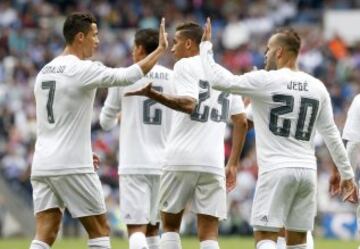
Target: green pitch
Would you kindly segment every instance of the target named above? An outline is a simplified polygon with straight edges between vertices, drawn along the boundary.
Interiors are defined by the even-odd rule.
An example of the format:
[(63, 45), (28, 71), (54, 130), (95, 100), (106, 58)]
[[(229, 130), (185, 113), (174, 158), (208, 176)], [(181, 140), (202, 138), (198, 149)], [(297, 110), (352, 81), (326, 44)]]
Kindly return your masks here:
[[(254, 244), (252, 238), (246, 237), (225, 237), (220, 239), (220, 247), (223, 249), (255, 249)], [(325, 240), (322, 239), (315, 239), (315, 249), (357, 249), (360, 244), (360, 242), (354, 241)], [(79, 239), (59, 239), (54, 245), (51, 249), (87, 249), (86, 239)], [(0, 249), (28, 249), (31, 239), (17, 238), (12, 239), (0, 239)], [(183, 249), (199, 249), (199, 244), (195, 238), (184, 237), (182, 241)], [(126, 240), (118, 239), (112, 239), (112, 249), (128, 249), (128, 244)]]

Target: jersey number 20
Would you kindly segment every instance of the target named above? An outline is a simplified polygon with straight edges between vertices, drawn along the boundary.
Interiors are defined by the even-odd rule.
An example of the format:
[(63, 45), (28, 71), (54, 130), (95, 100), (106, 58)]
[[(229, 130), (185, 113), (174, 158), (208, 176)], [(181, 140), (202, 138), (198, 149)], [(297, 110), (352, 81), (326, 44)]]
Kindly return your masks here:
[[(299, 115), (298, 116), (295, 134), (295, 139), (305, 141), (309, 141), (311, 136), (316, 116), (317, 116), (319, 105), (319, 101), (315, 99), (306, 98), (302, 97), (301, 99)], [(294, 103), (294, 97), (290, 95), (279, 95), (273, 95), (273, 102), (280, 102), (285, 105), (271, 109), (270, 115), (270, 119), (269, 128), (272, 133), (278, 136), (289, 137), (290, 133), (291, 123), (291, 119), (284, 119), (281, 127), (278, 123), (278, 119), (280, 115), (291, 113), (293, 111)]]

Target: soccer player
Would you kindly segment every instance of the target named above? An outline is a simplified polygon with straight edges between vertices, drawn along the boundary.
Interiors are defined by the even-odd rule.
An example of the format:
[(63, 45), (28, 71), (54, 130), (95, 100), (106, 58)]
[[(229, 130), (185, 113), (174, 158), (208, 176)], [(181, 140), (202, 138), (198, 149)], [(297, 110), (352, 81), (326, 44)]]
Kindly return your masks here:
[[(359, 133), (360, 125), (360, 94), (357, 94), (353, 100), (348, 112), (347, 117), (343, 131), (343, 139), (347, 141), (346, 148), (351, 165), (354, 167), (359, 164), (360, 146), (360, 131)], [(360, 206), (358, 206), (357, 211), (357, 227), (360, 228)]]
[[(192, 211), (197, 214), (198, 235), (201, 249), (215, 249), (220, 248), (217, 241), (219, 220), (226, 218), (226, 184), (229, 191), (235, 186), (237, 168), (247, 128), (246, 117), (241, 97), (232, 95), (211, 89), (202, 69), (199, 54), (199, 46), (202, 34), (202, 29), (197, 23), (189, 22), (177, 26), (173, 46), (171, 50), (177, 60), (174, 66), (174, 80), (175, 94), (168, 94), (157, 91), (150, 84), (139, 90), (126, 95), (144, 95), (177, 111), (173, 113), (173, 121), (167, 145), (165, 166), (160, 185), (160, 208), (164, 233), (161, 235), (160, 249), (180, 249), (181, 245), (179, 230), (183, 212), (188, 202), (192, 202)], [(225, 173), (224, 166), (224, 137), (226, 122), (230, 116), (234, 124), (233, 135), (233, 145), (231, 155), (227, 164)], [(225, 184), (225, 175), (228, 180)]]
[(32, 166), (31, 179), (33, 188), (34, 210), (36, 218), (36, 235), (30, 246), (30, 249), (49, 249), (56, 238), (60, 226), (63, 208), (67, 207), (73, 217), (78, 217), (89, 235), (88, 248), (110, 248), (109, 229), (105, 214), (106, 210), (100, 180), (94, 171), (91, 146), (90, 132), (92, 111), (96, 88), (132, 84), (147, 74), (167, 48), (167, 42), (163, 19), (160, 26), (159, 46), (147, 57), (128, 68), (108, 68), (98, 62), (94, 62), (86, 59), (92, 56), (99, 43), (98, 32), (95, 18), (91, 14), (81, 13), (73, 13), (67, 17), (63, 27), (63, 32), (66, 43), (63, 53), (44, 66), (36, 78), (34, 90), (36, 102), (37, 130), (37, 138)]
[[(286, 232), (284, 228), (281, 228), (278, 233), (278, 236), (276, 242), (276, 249), (286, 249)], [(248, 123), (248, 127), (253, 127), (253, 120), (252, 107), (250, 103), (246, 108), (246, 112)], [(312, 249), (314, 248), (314, 244), (313, 237), (311, 231), (307, 231), (306, 240), (306, 249)]]
[(211, 85), (216, 89), (251, 97), (254, 126), (256, 133), (256, 140), (259, 175), (253, 204), (251, 222), (253, 227), (257, 249), (275, 249), (279, 230), (284, 226), (287, 231), (287, 247), (294, 249), (306, 249), (306, 231), (312, 230), (316, 211), (316, 162), (314, 151), (313, 140), (315, 128), (321, 133), (336, 165), (341, 173), (341, 188), (345, 200), (356, 202), (357, 198), (356, 191), (357, 187), (354, 181), (354, 174), (348, 159), (338, 131), (333, 119), (330, 96), (322, 82), (307, 74), (297, 69), (296, 62), (301, 43), (298, 34), (290, 29), (277, 32), (271, 36), (267, 44), (265, 70), (254, 71), (237, 77), (221, 66), (215, 63), (212, 52), (210, 19), (208, 19), (204, 29), (203, 41), (200, 46), (200, 55), (205, 74)]
[[(100, 115), (100, 124), (107, 131), (117, 124), (117, 113), (121, 110), (122, 118), (120, 128), (120, 151), (119, 172), (121, 216), (128, 228), (129, 244), (130, 249), (146, 248), (153, 249), (158, 249), (160, 240), (158, 235), (160, 218), (159, 211), (159, 197), (160, 177), (165, 157), (165, 148), (166, 140), (171, 124), (171, 109), (157, 103), (153, 100), (143, 97), (124, 98), (125, 93), (144, 86), (152, 82), (154, 88), (165, 93), (173, 93), (172, 78), (172, 71), (160, 65), (155, 65), (151, 71), (143, 78), (131, 86), (109, 89), (108, 95)], [(132, 54), (134, 62), (140, 61), (157, 48), (159, 39), (158, 31), (151, 29), (143, 29), (136, 32)]]

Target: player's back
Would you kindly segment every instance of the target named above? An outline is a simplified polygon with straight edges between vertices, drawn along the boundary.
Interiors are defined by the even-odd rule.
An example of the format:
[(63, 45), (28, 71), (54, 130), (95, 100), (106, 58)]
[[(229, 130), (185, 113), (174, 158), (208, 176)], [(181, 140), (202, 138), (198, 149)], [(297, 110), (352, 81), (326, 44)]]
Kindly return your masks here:
[(41, 69), (36, 79), (34, 91), (36, 102), (37, 134), (37, 139), (35, 147), (34, 161), (32, 167), (32, 174), (62, 174), (82, 172), (93, 172), (92, 165), (92, 156), (90, 134), (90, 128), (92, 112), (92, 108), (95, 95), (95, 90), (86, 88), (80, 83), (82, 65), (88, 63), (80, 60), (76, 57), (71, 55), (57, 57)]
[(257, 145), (257, 153), (260, 172), (265, 172), (276, 168), (287, 167), (303, 167), (316, 169), (316, 164), (313, 141), (315, 130), (318, 129), (324, 131), (326, 124), (321, 123), (326, 120), (332, 120), (327, 118), (333, 114), (328, 111), (330, 103), (328, 94), (322, 82), (306, 73), (299, 71), (295, 71), (286, 68), (267, 72), (263, 70), (253, 73), (249, 78), (259, 85), (259, 90), (249, 95), (252, 99), (253, 116), (255, 128)]
[(172, 110), (146, 97), (139, 96), (133, 97), (124, 97), (125, 93), (130, 92), (143, 87), (151, 82), (154, 89), (171, 95), (174, 92), (172, 78), (172, 70), (159, 65), (156, 65), (146, 76), (132, 85), (122, 88), (115, 88), (110, 91), (118, 91), (117, 95), (121, 103), (120, 147), (119, 170), (120, 173), (144, 173), (144, 168), (147, 174), (151, 173), (155, 174), (160, 173), (164, 163), (166, 140), (171, 127)]
[(243, 105), (241, 97), (217, 91), (211, 88), (209, 83), (206, 81), (199, 56), (181, 59), (174, 67), (174, 82), (177, 95), (186, 94), (186, 90), (182, 89), (184, 83), (195, 85), (197, 88), (198, 100), (196, 108), (192, 114), (188, 114), (180, 112), (173, 112), (173, 126), (169, 138), (169, 143), (167, 148), (165, 169), (180, 170), (200, 171), (224, 175), (224, 140), (226, 123), (229, 119), (231, 112), (239, 113), (243, 111)]

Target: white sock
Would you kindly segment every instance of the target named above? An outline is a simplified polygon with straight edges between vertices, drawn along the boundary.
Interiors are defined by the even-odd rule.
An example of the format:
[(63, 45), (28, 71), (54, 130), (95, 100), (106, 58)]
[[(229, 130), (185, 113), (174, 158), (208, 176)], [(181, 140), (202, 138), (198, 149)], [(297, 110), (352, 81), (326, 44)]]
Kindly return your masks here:
[(307, 244), (306, 249), (314, 249), (314, 242), (313, 237), (311, 231), (308, 231), (307, 233), (307, 237), (306, 239), (307, 243), (305, 244)]
[(50, 249), (50, 246), (44, 242), (42, 241), (37, 240), (33, 240), (31, 243), (31, 244), (29, 249)]
[(150, 249), (160, 249), (160, 236), (152, 236), (150, 237), (146, 237), (147, 244), (149, 248)]
[(279, 249), (286, 249), (286, 241), (284, 237), (278, 237), (277, 239), (276, 248)]
[(276, 249), (276, 243), (274, 241), (270, 240), (263, 240), (259, 241), (256, 245), (256, 249)]
[(111, 249), (110, 238), (108, 237), (98, 237), (100, 238), (89, 239), (88, 242), (88, 248), (91, 249)]
[(132, 234), (129, 239), (129, 249), (148, 249), (147, 241), (144, 233), (140, 232), (136, 232)]
[(209, 240), (204, 240), (206, 241), (201, 241), (200, 244), (200, 249), (220, 249), (218, 242), (219, 241)]
[(180, 236), (178, 233), (174, 232), (166, 232), (162, 234), (160, 241), (160, 249), (182, 249), (181, 243)]
[(307, 245), (305, 244), (299, 244), (297, 245), (287, 246), (287, 249), (306, 249), (307, 247)]

